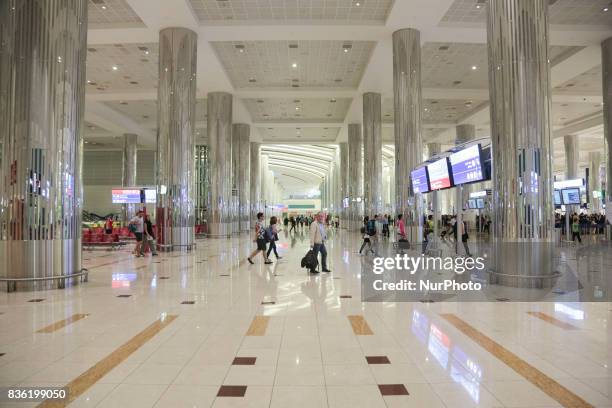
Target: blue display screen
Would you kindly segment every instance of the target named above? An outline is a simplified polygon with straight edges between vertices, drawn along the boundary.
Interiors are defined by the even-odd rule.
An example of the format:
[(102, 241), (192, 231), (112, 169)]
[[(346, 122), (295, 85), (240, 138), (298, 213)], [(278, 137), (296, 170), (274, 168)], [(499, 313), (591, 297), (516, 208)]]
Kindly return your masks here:
[(568, 205), (577, 205), (581, 203), (580, 197), (581, 197), (579, 188), (569, 188), (567, 189), (563, 189), (562, 192), (562, 198), (563, 204)]
[(414, 193), (426, 193), (430, 191), (429, 181), (426, 167), (421, 167), (411, 172), (411, 177), (413, 189)]
[(478, 182), (484, 180), (481, 158), (481, 148), (480, 144), (477, 144), (450, 155), (451, 170), (452, 172), (454, 183), (456, 185)]
[(559, 206), (562, 204), (561, 195), (561, 191), (559, 190), (554, 190), (554, 204), (558, 206)]

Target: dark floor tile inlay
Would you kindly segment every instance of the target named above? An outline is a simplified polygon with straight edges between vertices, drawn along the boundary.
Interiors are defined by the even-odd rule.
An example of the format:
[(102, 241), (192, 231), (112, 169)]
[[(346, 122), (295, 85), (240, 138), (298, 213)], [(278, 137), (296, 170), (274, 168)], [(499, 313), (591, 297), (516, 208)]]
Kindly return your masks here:
[(0, 357), (4, 356), (6, 353), (0, 353)]
[(277, 303), (274, 301), (262, 301), (261, 304), (264, 305), (273, 305)]
[(496, 298), (497, 301), (502, 302), (506, 302), (510, 300), (511, 299), (505, 298)]
[(235, 357), (232, 363), (234, 365), (255, 365), (256, 359), (256, 357)]
[(163, 276), (164, 277), (159, 277), (159, 279), (169, 279), (169, 277)]
[(340, 298), (343, 299), (348, 299), (353, 297), (350, 295), (341, 295)]
[(121, 295), (117, 295), (117, 297), (122, 298), (127, 298), (133, 296), (129, 294), (119, 294)]
[(228, 274), (221, 274), (218, 276), (231, 276)]
[(422, 303), (435, 303), (435, 301), (430, 299), (424, 299), (419, 301)]
[(41, 302), (45, 300), (45, 299), (38, 298), (36, 299), (32, 299), (27, 302)]
[(246, 392), (247, 386), (238, 386), (222, 385), (219, 389), (217, 395), (217, 397), (244, 397), (244, 396)]
[(195, 301), (182, 301), (181, 304), (191, 305), (195, 304)]
[(379, 384), (378, 386), (380, 391), (383, 396), (392, 396), (405, 395), (409, 395), (408, 391), (407, 390), (403, 384)]
[(368, 364), (390, 364), (390, 361), (387, 356), (366, 356), (366, 361), (367, 359)]

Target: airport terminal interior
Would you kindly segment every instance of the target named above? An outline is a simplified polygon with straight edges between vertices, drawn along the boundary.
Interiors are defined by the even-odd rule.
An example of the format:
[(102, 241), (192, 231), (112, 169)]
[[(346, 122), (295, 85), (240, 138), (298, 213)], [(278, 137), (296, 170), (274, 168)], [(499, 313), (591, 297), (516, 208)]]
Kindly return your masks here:
[(612, 202), (608, 196), (612, 179), (612, 2), (608, 0), (0, 0), (0, 407), (196, 408), (209, 407), (323, 408), (612, 407)]

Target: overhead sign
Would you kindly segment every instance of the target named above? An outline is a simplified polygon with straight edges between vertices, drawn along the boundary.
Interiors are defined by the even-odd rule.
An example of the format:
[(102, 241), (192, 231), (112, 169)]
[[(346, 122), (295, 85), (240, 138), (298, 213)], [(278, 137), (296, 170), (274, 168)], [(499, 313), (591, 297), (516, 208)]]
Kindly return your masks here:
[(584, 186), (584, 179), (580, 178), (578, 179), (574, 179), (559, 181), (554, 182), (554, 189), (563, 190), (561, 189), (569, 188), (580, 187), (579, 188)]

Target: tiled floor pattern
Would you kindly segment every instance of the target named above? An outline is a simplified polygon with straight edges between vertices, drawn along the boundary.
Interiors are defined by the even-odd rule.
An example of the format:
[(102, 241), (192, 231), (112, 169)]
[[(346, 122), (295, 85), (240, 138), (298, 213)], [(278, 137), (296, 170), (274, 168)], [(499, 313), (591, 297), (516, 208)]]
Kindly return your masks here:
[[(299, 267), (299, 261), (308, 248), (307, 233), (280, 237), (279, 248), (284, 260), (265, 267), (260, 257), (252, 267), (242, 262), (252, 245), (248, 237), (202, 241), (195, 252), (162, 255), (158, 259), (130, 257), (127, 251), (113, 252), (114, 262), (109, 262), (105, 251), (88, 253), (86, 266), (91, 270), (89, 283), (60, 291), (0, 294), (0, 386), (67, 385), (79, 381), (90, 385), (68, 407), (405, 407), (535, 407), (582, 406), (612, 407), (610, 304), (602, 303), (530, 303), (394, 303), (361, 303), (359, 234), (333, 233), (328, 248), (332, 274), (311, 276)], [(559, 401), (542, 391), (548, 384), (531, 381), (517, 371), (512, 362), (501, 359), (483, 338), (487, 339), (525, 363), (580, 399)], [(126, 354), (122, 348), (152, 324), (176, 316), (174, 320)], [(90, 315), (45, 334), (36, 331), (77, 314)], [(450, 313), (476, 331), (468, 333), (445, 319)], [(532, 313), (539, 313), (576, 327), (572, 331)], [(36, 403), (0, 406), (33, 407)], [(39, 303), (27, 303), (32, 298), (45, 299)]]

